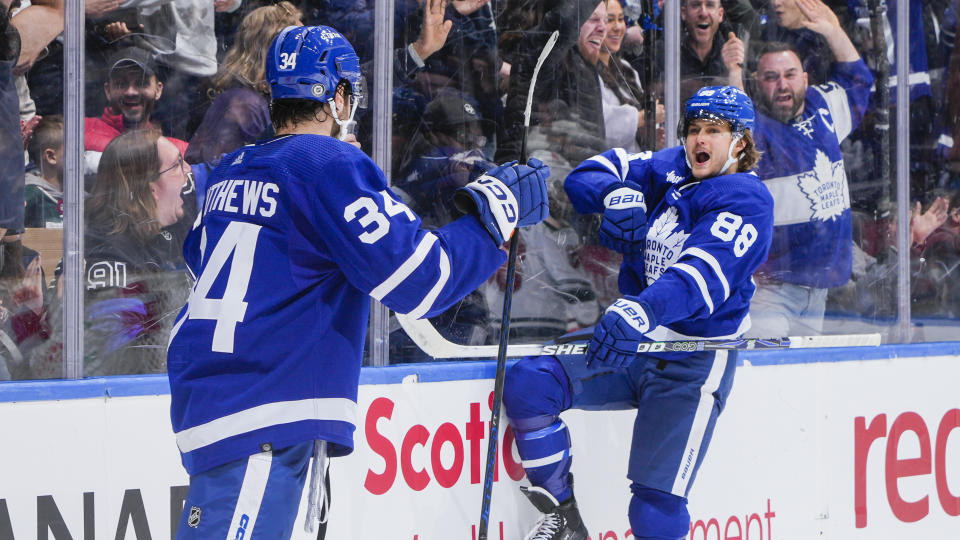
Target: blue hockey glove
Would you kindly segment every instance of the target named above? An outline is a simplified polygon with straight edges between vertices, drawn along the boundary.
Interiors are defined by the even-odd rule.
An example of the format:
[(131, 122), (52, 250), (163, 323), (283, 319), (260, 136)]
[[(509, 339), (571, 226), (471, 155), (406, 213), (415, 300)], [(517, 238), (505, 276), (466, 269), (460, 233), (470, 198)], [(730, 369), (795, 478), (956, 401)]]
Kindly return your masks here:
[(598, 233), (598, 240), (600, 244), (620, 253), (630, 262), (642, 261), (648, 227), (645, 202), (643, 193), (629, 187), (619, 187), (609, 192), (604, 198), (604, 204), (605, 208)]
[(510, 237), (516, 227), (534, 225), (549, 217), (549, 211), (546, 181), (550, 174), (550, 168), (536, 159), (530, 159), (527, 165), (520, 165), (515, 162), (506, 163), (490, 170), (476, 180), (459, 189), (456, 193), (454, 201), (458, 209), (466, 213), (474, 213), (499, 246), (503, 245)]
[(638, 347), (642, 340), (643, 334), (656, 326), (648, 314), (648, 308), (643, 304), (623, 298), (619, 298), (609, 307), (595, 328), (586, 357), (587, 366), (596, 361), (602, 365), (617, 368), (626, 366), (636, 357)]

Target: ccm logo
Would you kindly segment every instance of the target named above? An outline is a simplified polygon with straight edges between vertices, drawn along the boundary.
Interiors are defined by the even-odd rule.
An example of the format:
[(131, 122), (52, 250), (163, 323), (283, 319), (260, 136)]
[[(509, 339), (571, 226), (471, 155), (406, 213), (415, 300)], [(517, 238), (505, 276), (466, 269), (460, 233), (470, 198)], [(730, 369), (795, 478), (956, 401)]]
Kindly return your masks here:
[(497, 200), (501, 202), (501, 209), (506, 220), (510, 223), (517, 223), (517, 210), (513, 203), (513, 197), (501, 180), (488, 176), (482, 176), (475, 182), (480, 185)]
[[(917, 522), (929, 514), (930, 494), (914, 501), (904, 500), (897, 484), (900, 478), (934, 475), (936, 494), (942, 509), (950, 516), (960, 516), (960, 485), (955, 486), (952, 492), (947, 482), (947, 457), (958, 458), (957, 453), (948, 456), (948, 438), (955, 429), (960, 428), (960, 409), (952, 409), (945, 414), (939, 422), (931, 448), (931, 434), (922, 417), (914, 412), (905, 412), (896, 417), (888, 429), (886, 414), (880, 414), (867, 423), (865, 417), (855, 417), (854, 435), (855, 443), (854, 469), (856, 528), (867, 527), (867, 460), (872, 445), (886, 437), (886, 444), (880, 446), (883, 458), (885, 490), (888, 502), (895, 517), (904, 522)], [(900, 440), (908, 432), (907, 440), (919, 442), (919, 457), (901, 458), (899, 454)], [(954, 467), (960, 467), (960, 460), (954, 459), (950, 464)], [(957, 448), (955, 441), (953, 449)]]
[(234, 540), (242, 540), (245, 535), (246, 529), (249, 523), (249, 517), (244, 513), (240, 518), (238, 529), (237, 529)]

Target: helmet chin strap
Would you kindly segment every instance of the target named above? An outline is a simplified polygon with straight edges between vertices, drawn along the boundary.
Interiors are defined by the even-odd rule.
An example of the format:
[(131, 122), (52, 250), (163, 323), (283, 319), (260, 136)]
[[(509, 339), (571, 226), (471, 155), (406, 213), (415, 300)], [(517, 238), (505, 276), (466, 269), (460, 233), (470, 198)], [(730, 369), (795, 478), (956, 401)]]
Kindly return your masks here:
[[(742, 137), (742, 133), (733, 133), (730, 145), (728, 148), (728, 158), (722, 167), (719, 174), (724, 174), (728, 168), (737, 163), (739, 157), (733, 157), (733, 147)], [(693, 166), (688, 153), (684, 152), (686, 162), (690, 170), (693, 170)]]
[(733, 149), (735, 145), (742, 137), (742, 133), (734, 133), (732, 137), (731, 142), (728, 148), (728, 158), (720, 170), (720, 174), (724, 174), (732, 165), (736, 164), (739, 158), (733, 156)]
[(339, 127), (339, 134), (338, 136), (339, 140), (344, 141), (349, 132), (348, 127), (354, 124), (354, 117), (357, 107), (351, 107), (349, 117), (345, 120), (341, 120), (339, 117), (339, 109), (335, 102), (335, 97), (327, 101), (330, 104), (334, 119)]

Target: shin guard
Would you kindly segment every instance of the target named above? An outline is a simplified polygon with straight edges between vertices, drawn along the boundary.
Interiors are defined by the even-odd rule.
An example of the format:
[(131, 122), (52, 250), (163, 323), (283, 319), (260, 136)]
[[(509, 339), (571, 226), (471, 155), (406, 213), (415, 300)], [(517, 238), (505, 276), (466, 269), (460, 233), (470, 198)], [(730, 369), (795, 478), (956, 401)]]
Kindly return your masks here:
[(537, 429), (523, 429), (531, 426), (533, 419), (513, 421), (517, 447), (525, 470), (531, 483), (547, 490), (559, 501), (564, 501), (573, 494), (568, 477), (572, 461), (571, 442), (567, 426), (558, 418), (554, 417), (548, 425)]

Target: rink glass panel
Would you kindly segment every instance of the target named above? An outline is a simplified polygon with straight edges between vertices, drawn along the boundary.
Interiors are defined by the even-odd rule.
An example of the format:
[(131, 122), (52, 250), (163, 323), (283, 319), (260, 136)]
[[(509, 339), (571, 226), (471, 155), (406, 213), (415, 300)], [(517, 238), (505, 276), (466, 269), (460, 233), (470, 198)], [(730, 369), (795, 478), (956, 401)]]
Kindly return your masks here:
[[(909, 36), (912, 51), (926, 52), (925, 68), (900, 80), (929, 80), (928, 92), (910, 87), (907, 128), (898, 127), (896, 106), (888, 105), (889, 130), (883, 130), (876, 103), (843, 147), (853, 221), (854, 265), (851, 281), (828, 294), (825, 329), (828, 333), (879, 331), (891, 342), (955, 339), (960, 309), (960, 284), (955, 250), (922, 251), (900, 262), (897, 216), (909, 216), (914, 202), (921, 202), (921, 216), (939, 195), (956, 193), (959, 157), (950, 143), (956, 128), (956, 53), (952, 38), (956, 19), (951, 7), (946, 12), (922, 11), (923, 33)], [(537, 22), (512, 12), (512, 2), (493, 2), (464, 15), (449, 5), (447, 17), (455, 21), (443, 48), (430, 55), (414, 73), (386, 70), (390, 74), (390, 142), (372, 136), (387, 116), (373, 107), (358, 118), (358, 136), (369, 156), (389, 156), (379, 160), (398, 195), (422, 217), (426, 227), (436, 227), (458, 216), (450, 200), (456, 188), (468, 182), (480, 169), (520, 154), (517, 122), (523, 119), (511, 105), (511, 88), (503, 60), (518, 68), (538, 56), (537, 40), (507, 35), (509, 30), (529, 28)], [(575, 77), (562, 78), (559, 67), (542, 75), (538, 84), (567, 84), (564, 88), (538, 95), (527, 140), (528, 154), (550, 164), (551, 221), (520, 232), (521, 254), (512, 311), (511, 343), (536, 343), (593, 324), (616, 296), (619, 255), (596, 245), (597, 217), (576, 215), (562, 191), (562, 180), (570, 169), (592, 153), (607, 148), (583, 113), (590, 106)], [(183, 270), (163, 270), (142, 275), (133, 259), (123, 266), (86, 268), (76, 293), (89, 298), (90, 270), (94, 270), (93, 284), (134, 283), (99, 311), (90, 300), (83, 311), (85, 338), (83, 375), (163, 372), (163, 338), (186, 295)], [(153, 115), (165, 134), (191, 143), (214, 98), (209, 92), (210, 64), (201, 56), (190, 63), (157, 63), (164, 93)], [(501, 322), (503, 270), (455, 307), (431, 321), (444, 339), (461, 344), (496, 345)], [(15, 378), (54, 378), (63, 376), (63, 321), (56, 286), (45, 294), (50, 332), (27, 346), (27, 362)], [(366, 67), (371, 96), (387, 77), (373, 75), (375, 9), (372, 3), (340, 13), (326, 13), (317, 8), (303, 13), (304, 22), (346, 27)], [(69, 114), (97, 118), (104, 113), (108, 49), (118, 43), (97, 37), (104, 21), (87, 19), (84, 80), (85, 104)], [(684, 79), (674, 87), (665, 85), (663, 54), (666, 41), (682, 37), (647, 30), (645, 46), (631, 62), (644, 90), (660, 98), (701, 82)], [(382, 57), (394, 62), (419, 35), (423, 9), (414, 2), (388, 2), (394, 15), (394, 42), (380, 44)], [(63, 67), (53, 60), (61, 54), (55, 43), (27, 76), (35, 91), (42, 90), (47, 100), (46, 111), (64, 112), (62, 92)], [(848, 32), (875, 75), (881, 66), (869, 31), (871, 15), (853, 8), (842, 16)], [(144, 24), (143, 35), (118, 39), (167, 51), (177, 48), (175, 40), (160, 30), (162, 21), (122, 10), (110, 15), (132, 24)], [(390, 317), (388, 325), (372, 328), (381, 342), (388, 338), (390, 364), (428, 360)], [(214, 55), (221, 64), (233, 33), (247, 6), (236, 12), (213, 14)], [(84, 178), (65, 179), (90, 191), (97, 180), (96, 168), (90, 165)], [(898, 172), (897, 145), (908, 135), (906, 174)], [(897, 188), (901, 176), (910, 185), (905, 197)], [(43, 266), (58, 255), (41, 250)], [(656, 147), (656, 134), (649, 135), (643, 149)], [(891, 85), (887, 104), (895, 103), (897, 87)], [(91, 222), (84, 220), (82, 235), (89, 239)], [(897, 34), (892, 26), (883, 43), (891, 43)], [(118, 328), (136, 331), (109, 338)], [(651, 101), (644, 95), (638, 99), (648, 111)], [(199, 50), (210, 44), (199, 38), (194, 43)], [(943, 32), (927, 31), (935, 22)], [(132, 347), (134, 355), (115, 355)], [(25, 245), (35, 245), (28, 230)], [(53, 281), (52, 272), (44, 276), (46, 285)]]
[[(61, 341), (63, 327), (59, 324), (50, 325), (52, 310), (58, 304), (55, 273), (63, 252), (64, 219), (62, 193), (64, 150), (64, 108), (62, 94), (62, 43), (54, 42), (44, 49), (22, 47), (19, 62), (4, 62), (0, 69), (0, 97), (3, 101), (1, 146), (3, 177), (0, 181), (4, 203), (4, 221), (11, 218), (24, 228), (16, 242), (13, 228), (8, 228), (0, 265), (0, 330), (3, 334), (0, 346), (0, 381), (39, 378), (58, 378), (64, 376), (59, 351), (52, 363), (37, 361), (38, 352), (52, 343)], [(18, 207), (23, 213), (21, 222), (12, 216)], [(24, 141), (24, 126), (35, 135)], [(33, 68), (28, 71), (28, 57), (33, 59)], [(22, 11), (14, 9), (14, 18)]]

